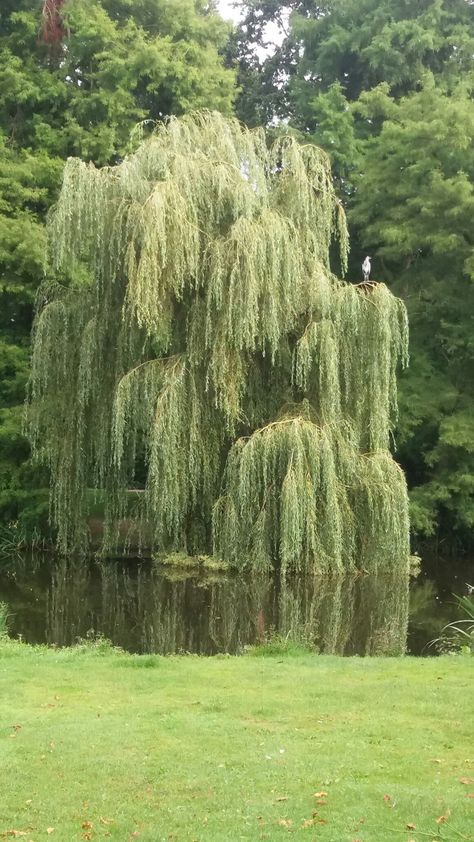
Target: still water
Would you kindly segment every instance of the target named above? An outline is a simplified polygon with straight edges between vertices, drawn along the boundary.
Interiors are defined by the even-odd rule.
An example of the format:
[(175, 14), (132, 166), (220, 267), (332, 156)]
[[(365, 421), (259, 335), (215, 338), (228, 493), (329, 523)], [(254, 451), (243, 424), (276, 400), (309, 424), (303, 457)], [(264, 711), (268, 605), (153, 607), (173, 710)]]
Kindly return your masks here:
[(10, 634), (32, 643), (46, 643), (65, 646), (92, 635), (103, 635), (115, 644), (133, 652), (164, 654), (186, 652), (210, 655), (220, 653), (240, 653), (246, 647), (276, 635), (310, 644), (325, 653), (369, 655), (395, 655), (407, 651), (413, 654), (433, 654), (425, 646), (456, 613), (449, 597), (451, 592), (463, 593), (468, 572), (459, 574), (450, 586), (424, 574), (412, 581), (399, 575), (280, 578), (256, 576), (203, 575), (196, 571), (176, 571), (142, 560), (89, 562), (29, 557), (12, 559), (0, 565), (0, 600), (7, 603), (11, 613)]

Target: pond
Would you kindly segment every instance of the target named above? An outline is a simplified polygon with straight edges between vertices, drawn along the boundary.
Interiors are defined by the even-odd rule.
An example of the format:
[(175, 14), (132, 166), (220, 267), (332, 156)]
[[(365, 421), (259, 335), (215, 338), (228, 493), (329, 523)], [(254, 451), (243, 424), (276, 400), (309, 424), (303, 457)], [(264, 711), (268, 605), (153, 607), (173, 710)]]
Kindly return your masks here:
[(320, 576), (283, 579), (277, 576), (233, 575), (218, 573), (205, 575), (198, 570), (171, 569), (144, 560), (96, 561), (52, 560), (43, 556), (4, 560), (0, 567), (0, 600), (7, 603), (11, 613), (10, 634), (31, 643), (48, 643), (64, 647), (89, 636), (102, 635), (130, 652), (167, 654), (186, 652), (209, 655), (220, 653), (241, 653), (245, 647), (277, 636), (314, 646), (319, 652), (349, 655), (402, 654), (435, 654), (427, 645), (437, 635), (444, 624), (457, 616), (451, 593), (466, 593), (467, 583), (473, 580), (472, 566), (430, 568), (414, 579), (397, 575), (372, 575)]

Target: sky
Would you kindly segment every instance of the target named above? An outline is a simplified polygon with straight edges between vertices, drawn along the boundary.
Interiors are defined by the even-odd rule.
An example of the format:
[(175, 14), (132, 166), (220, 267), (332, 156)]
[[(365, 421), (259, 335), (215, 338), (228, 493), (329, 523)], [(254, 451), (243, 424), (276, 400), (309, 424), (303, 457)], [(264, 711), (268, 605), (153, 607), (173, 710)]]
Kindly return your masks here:
[[(241, 18), (241, 13), (239, 9), (234, 7), (234, 0), (217, 0), (217, 6), (219, 11), (223, 18), (238, 23)], [(265, 34), (269, 43), (280, 44), (283, 38), (283, 34), (275, 24), (269, 23), (265, 29)], [(262, 58), (270, 50), (262, 50)]]
[(233, 7), (233, 0), (217, 0), (217, 4), (220, 14), (226, 19), (232, 20), (235, 24), (239, 21), (241, 16), (239, 11)]

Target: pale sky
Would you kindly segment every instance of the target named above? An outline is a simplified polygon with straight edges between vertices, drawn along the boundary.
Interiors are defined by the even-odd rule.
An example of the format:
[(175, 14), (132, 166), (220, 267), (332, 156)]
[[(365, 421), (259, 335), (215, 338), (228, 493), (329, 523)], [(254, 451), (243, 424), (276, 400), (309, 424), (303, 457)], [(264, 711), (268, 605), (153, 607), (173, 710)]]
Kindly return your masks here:
[[(241, 18), (241, 13), (239, 9), (234, 7), (234, 0), (217, 0), (217, 6), (219, 11), (223, 18), (238, 23)], [(265, 29), (265, 35), (269, 43), (280, 44), (283, 39), (283, 34), (275, 24), (269, 24)], [(262, 58), (271, 50), (258, 51), (259, 57)]]
[(236, 23), (240, 20), (240, 12), (233, 7), (233, 0), (218, 0), (217, 5), (220, 13), (225, 19), (229, 19)]

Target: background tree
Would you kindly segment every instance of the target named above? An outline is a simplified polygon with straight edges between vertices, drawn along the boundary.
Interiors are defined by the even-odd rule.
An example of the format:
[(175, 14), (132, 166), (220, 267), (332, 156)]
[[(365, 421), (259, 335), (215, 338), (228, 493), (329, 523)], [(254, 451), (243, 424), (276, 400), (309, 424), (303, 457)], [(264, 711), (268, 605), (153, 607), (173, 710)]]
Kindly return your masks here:
[[(39, 0), (5, 0), (0, 7), (0, 437), (0, 519), (14, 520), (19, 516), (30, 529), (40, 513), (45, 524), (45, 504), (35, 511), (44, 495), (31, 489), (45, 486), (45, 476), (34, 471), (28, 460), (29, 446), (21, 434), (21, 419), (28, 368), (30, 334), (35, 293), (43, 276), (46, 214), (59, 189), (64, 161), (71, 154), (101, 165), (120, 160), (128, 148), (132, 129), (142, 118), (158, 119), (170, 113), (180, 114), (203, 105), (230, 113), (235, 89), (233, 72), (224, 68), (221, 54), (229, 28), (209, 4), (196, 0), (68, 0), (61, 10), (63, 40), (45, 35), (44, 3)], [(52, 14), (53, 3), (48, 3), (45, 13)]]
[[(404, 382), (399, 440), (412, 489), (412, 517), (416, 528), (431, 536), (439, 525), (442, 535), (454, 527), (458, 536), (468, 542), (474, 523), (474, 247), (470, 221), (474, 211), (474, 103), (460, 86), (450, 95), (443, 93), (428, 77), (422, 90), (395, 103), (387, 94), (386, 117), (380, 134), (366, 145), (363, 178), (354, 198), (352, 219), (369, 243), (376, 246), (384, 274), (406, 299), (412, 324), (412, 369)], [(368, 95), (363, 106), (364, 116), (370, 119), (370, 99)], [(377, 91), (378, 108), (383, 96)]]
[[(352, 245), (350, 276), (359, 278), (361, 261), (366, 252), (374, 256), (373, 276), (388, 283), (407, 303), (411, 322), (412, 364), (401, 382), (401, 421), (397, 436), (400, 457), (412, 489), (412, 522), (417, 533), (456, 547), (472, 547), (474, 501), (471, 421), (474, 408), (474, 386), (472, 376), (472, 274), (473, 244), (468, 222), (472, 211), (473, 160), (472, 88), (474, 79), (474, 5), (466, 0), (424, 0), (420, 2), (365, 0), (339, 0), (320, 4), (310, 0), (284, 4), (290, 14), (282, 44), (267, 59), (259, 59), (254, 46), (263, 43), (266, 22), (282, 20), (283, 4), (256, 2), (244, 4), (246, 17), (234, 41), (243, 88), (237, 110), (251, 120), (283, 121), (327, 150), (331, 158), (340, 194), (348, 210)], [(247, 33), (255, 45), (244, 46)]]

